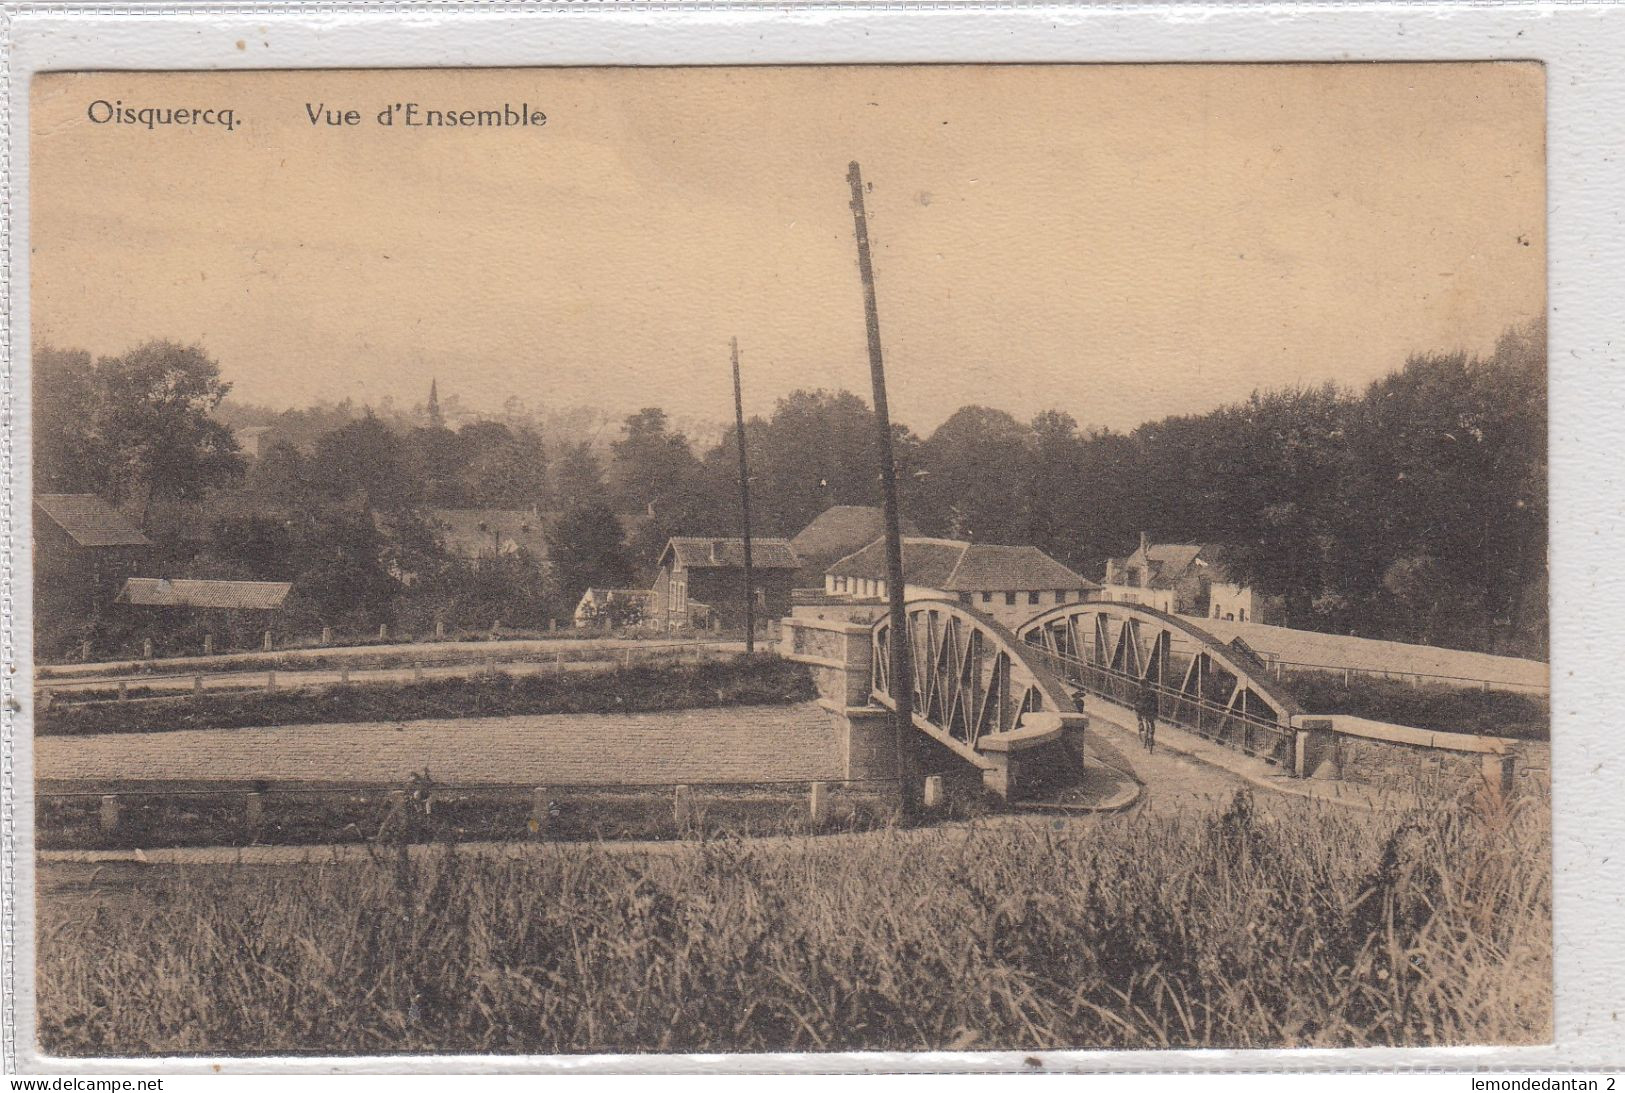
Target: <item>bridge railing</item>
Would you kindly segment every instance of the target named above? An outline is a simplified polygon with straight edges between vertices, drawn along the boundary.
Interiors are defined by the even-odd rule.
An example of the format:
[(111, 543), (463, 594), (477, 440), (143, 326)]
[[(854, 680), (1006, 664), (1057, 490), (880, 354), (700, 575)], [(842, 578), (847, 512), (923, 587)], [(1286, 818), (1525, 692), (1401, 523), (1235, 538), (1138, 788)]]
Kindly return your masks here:
[(1133, 708), (1142, 686), (1151, 688), (1158, 701), (1158, 717), (1206, 738), (1285, 768), (1292, 765), (1295, 730), (1272, 719), (1228, 707), (1201, 696), (1189, 694), (1163, 684), (1143, 682), (1133, 674), (1084, 661), (1035, 645), (1028, 645), (1029, 654), (1062, 679), (1107, 700)]

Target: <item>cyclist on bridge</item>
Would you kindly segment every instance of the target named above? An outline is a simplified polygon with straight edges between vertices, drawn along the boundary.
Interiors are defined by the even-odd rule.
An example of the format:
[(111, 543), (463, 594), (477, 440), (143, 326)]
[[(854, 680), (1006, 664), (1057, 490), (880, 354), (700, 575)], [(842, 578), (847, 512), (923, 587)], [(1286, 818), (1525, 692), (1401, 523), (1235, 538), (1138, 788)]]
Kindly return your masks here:
[(1135, 700), (1135, 710), (1137, 715), (1139, 735), (1143, 745), (1148, 752), (1154, 752), (1156, 724), (1158, 713), (1158, 700), (1157, 691), (1152, 683), (1141, 680)]

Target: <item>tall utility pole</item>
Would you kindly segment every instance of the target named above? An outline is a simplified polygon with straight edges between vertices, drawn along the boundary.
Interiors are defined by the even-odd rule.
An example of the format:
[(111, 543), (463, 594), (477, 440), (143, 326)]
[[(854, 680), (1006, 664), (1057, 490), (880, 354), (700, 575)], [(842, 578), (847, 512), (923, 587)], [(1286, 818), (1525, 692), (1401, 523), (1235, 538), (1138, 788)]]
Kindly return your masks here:
[(915, 790), (908, 745), (914, 730), (909, 646), (910, 637), (906, 618), (898, 495), (874, 279), (860, 166), (855, 160), (848, 167), (859, 267), (864, 294), (868, 349), (881, 468), (890, 628), (889, 645), (889, 672), (895, 708), (894, 735), (896, 769), (904, 808), (911, 808)]
[(754, 653), (755, 602), (753, 578), (751, 527), (748, 468), (743, 410), (739, 354), (737, 336), (731, 339), (732, 372), (736, 419), (743, 540), (745, 616), (745, 645), (747, 654)]

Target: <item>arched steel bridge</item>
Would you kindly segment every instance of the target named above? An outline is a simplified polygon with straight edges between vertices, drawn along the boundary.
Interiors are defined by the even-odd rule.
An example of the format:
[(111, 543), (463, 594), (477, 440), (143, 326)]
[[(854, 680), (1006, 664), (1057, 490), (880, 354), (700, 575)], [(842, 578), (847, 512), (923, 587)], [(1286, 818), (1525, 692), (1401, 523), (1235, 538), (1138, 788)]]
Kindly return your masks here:
[[(1033, 729), (1035, 713), (1074, 714), (1078, 711), (1064, 683), (1022, 645), (1015, 634), (993, 620), (953, 600), (915, 600), (906, 605), (915, 727), (976, 765), (985, 766), (985, 753), (1022, 740), (1025, 730)], [(890, 656), (892, 629), (889, 617), (883, 617), (873, 626), (872, 700), (894, 710)]]
[[(1108, 703), (1127, 719), (1143, 686), (1158, 696), (1159, 718), (1283, 766), (1291, 766), (1295, 702), (1269, 679), (1265, 666), (1244, 646), (1227, 644), (1185, 619), (1135, 604), (1087, 601), (1059, 606), (1038, 614), (1013, 631), (960, 602), (930, 599), (906, 604), (915, 727), (970, 761), (986, 768), (988, 752), (1004, 750), (1055, 719), (1032, 714), (1075, 714), (1090, 700)], [(891, 622), (884, 616), (873, 625), (872, 700), (895, 709), (890, 677)]]
[(1292, 717), (1301, 711), (1294, 699), (1270, 679), (1265, 665), (1243, 643), (1226, 643), (1187, 619), (1137, 604), (1086, 601), (1054, 607), (1021, 624), (1016, 633), (1030, 659), (1085, 693), (1132, 710), (1140, 688), (1150, 688), (1158, 698), (1158, 716), (1205, 737), (1284, 766), (1291, 766), (1293, 741)]

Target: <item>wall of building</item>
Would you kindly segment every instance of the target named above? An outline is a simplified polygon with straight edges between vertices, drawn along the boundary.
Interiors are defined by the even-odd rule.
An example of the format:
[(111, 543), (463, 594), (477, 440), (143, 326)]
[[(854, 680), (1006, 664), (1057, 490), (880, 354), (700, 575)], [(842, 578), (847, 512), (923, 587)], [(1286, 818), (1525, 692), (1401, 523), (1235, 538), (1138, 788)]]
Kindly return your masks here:
[[(743, 628), (745, 610), (742, 598), (743, 570), (706, 568), (686, 570), (688, 599), (708, 604), (724, 629)], [(753, 584), (758, 593), (756, 617), (759, 623), (790, 614), (790, 594), (793, 572), (788, 570), (753, 571)]]
[(1259, 597), (1249, 588), (1223, 582), (1215, 582), (1210, 587), (1210, 602), (1208, 617), (1229, 621), (1252, 622), (1267, 622), (1259, 616)]

